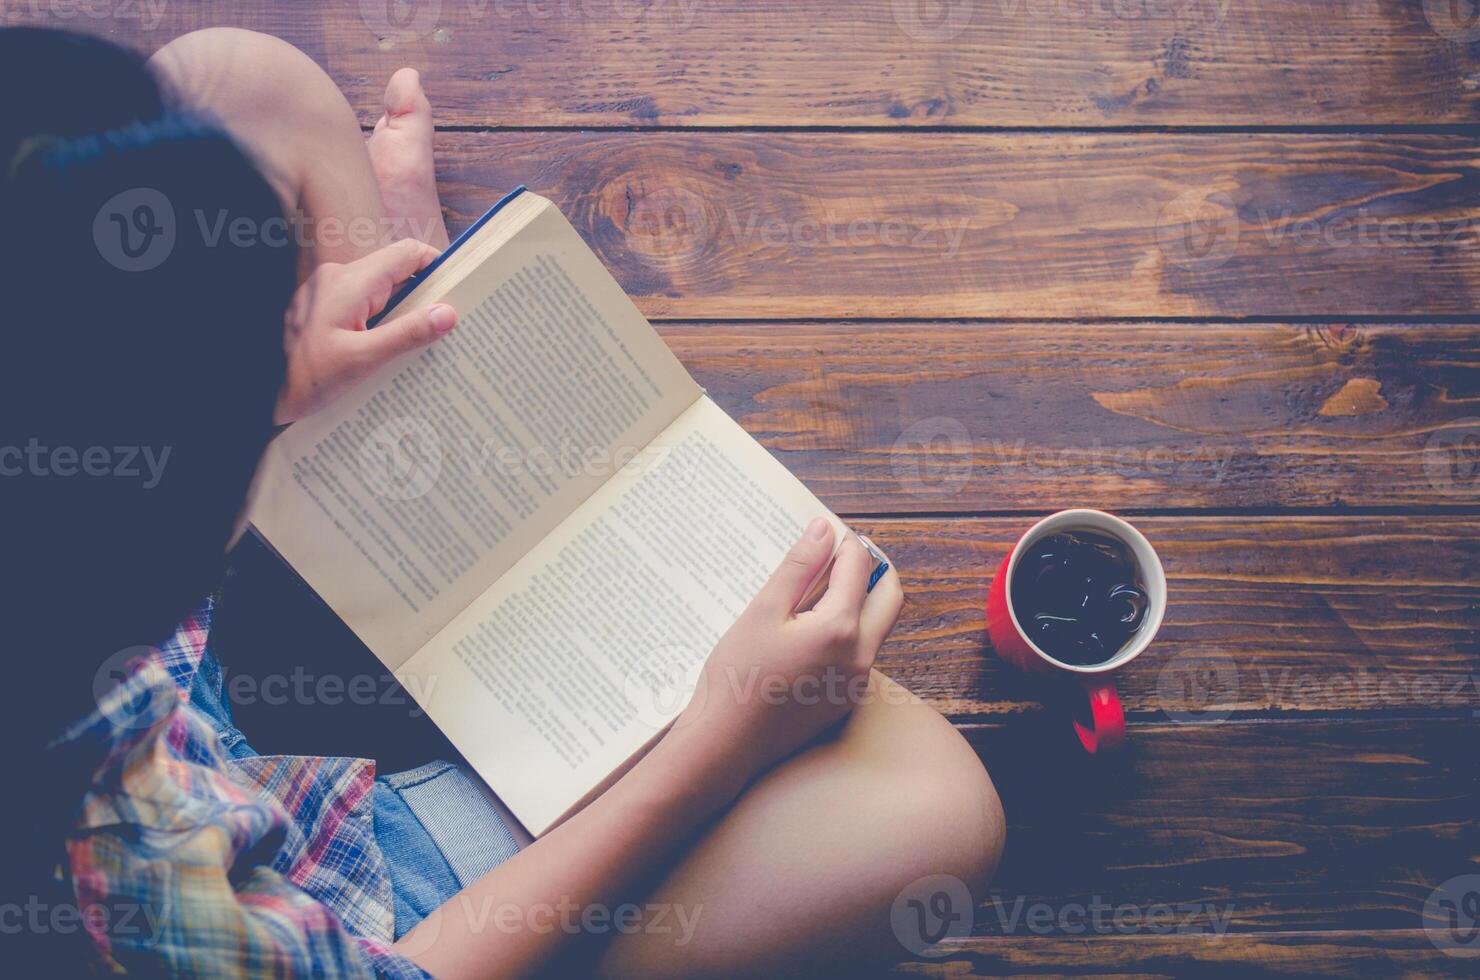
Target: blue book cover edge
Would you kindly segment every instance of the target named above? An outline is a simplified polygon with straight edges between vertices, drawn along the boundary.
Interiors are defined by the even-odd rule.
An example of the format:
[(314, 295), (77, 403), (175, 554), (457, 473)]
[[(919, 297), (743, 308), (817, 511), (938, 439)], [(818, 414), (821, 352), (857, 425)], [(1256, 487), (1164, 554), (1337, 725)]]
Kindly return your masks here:
[(406, 297), (511, 201), (520, 194), (526, 191), (527, 187), (521, 184), (505, 195), (465, 230), (434, 260), (425, 268), (408, 281), (404, 287), (392, 296), (382, 311), (367, 321), (366, 328), (372, 328), (379, 324)]

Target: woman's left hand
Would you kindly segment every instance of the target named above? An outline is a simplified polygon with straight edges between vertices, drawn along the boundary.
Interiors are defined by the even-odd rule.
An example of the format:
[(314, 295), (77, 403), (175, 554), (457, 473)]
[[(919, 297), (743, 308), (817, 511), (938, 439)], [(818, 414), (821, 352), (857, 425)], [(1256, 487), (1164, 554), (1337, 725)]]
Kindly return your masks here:
[(286, 375), (274, 414), (277, 425), (295, 421), (321, 409), (397, 355), (426, 346), (450, 331), (457, 323), (457, 313), (447, 304), (437, 304), (388, 320), (368, 331), (365, 323), (385, 306), (395, 289), (436, 258), (439, 250), (419, 241), (407, 238), (348, 264), (323, 263), (298, 287), (285, 316)]

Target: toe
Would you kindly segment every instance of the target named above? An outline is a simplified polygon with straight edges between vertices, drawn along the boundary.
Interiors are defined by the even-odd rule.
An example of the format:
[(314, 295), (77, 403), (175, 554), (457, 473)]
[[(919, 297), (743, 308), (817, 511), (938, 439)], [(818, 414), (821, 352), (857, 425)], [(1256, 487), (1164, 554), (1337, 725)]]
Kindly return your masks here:
[(423, 115), (430, 119), (430, 105), (421, 86), (419, 74), (414, 68), (401, 68), (391, 77), (385, 92), (386, 118), (392, 122), (400, 117)]

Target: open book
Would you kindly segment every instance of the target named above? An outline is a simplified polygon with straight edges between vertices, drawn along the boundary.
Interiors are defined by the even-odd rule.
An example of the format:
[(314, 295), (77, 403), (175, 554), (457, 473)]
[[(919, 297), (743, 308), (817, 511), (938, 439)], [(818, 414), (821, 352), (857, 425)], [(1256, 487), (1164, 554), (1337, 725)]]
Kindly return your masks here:
[(704, 393), (553, 204), (529, 192), (516, 192), (477, 223), (398, 300), (397, 313), (442, 301), (461, 316), (456, 330), (429, 348), (400, 357), (328, 409), (290, 427), (270, 445), (250, 517), (253, 526), (388, 667), (524, 826), (538, 836), (604, 788), (651, 745), (683, 707), (699, 666), (814, 516), (841, 525), (808, 490)]

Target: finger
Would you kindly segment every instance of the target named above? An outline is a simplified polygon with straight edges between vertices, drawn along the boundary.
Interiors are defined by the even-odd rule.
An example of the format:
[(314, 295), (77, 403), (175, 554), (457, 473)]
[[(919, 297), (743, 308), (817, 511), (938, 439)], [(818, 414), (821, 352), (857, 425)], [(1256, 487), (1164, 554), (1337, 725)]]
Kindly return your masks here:
[(439, 256), (439, 251), (426, 243), (413, 239), (402, 239), (346, 265), (346, 274), (356, 290), (371, 300), (371, 315), (380, 310), (389, 299), (396, 286), (409, 279), (427, 266)]
[(435, 304), (383, 322), (374, 329), (353, 336), (370, 370), (403, 353), (425, 347), (451, 330), (457, 322), (457, 313), (448, 304)]
[(881, 647), (895, 626), (902, 609), (904, 598), (901, 583), (897, 572), (892, 565), (875, 585), (863, 607), (859, 630), (860, 648), (868, 651), (871, 657)]
[(817, 517), (810, 523), (800, 539), (793, 546), (757, 596), (757, 601), (770, 607), (784, 616), (790, 615), (804, 595), (808, 587), (825, 565), (832, 551), (834, 532), (831, 524), (826, 518)]
[(873, 560), (855, 534), (849, 533), (835, 556), (826, 590), (813, 609), (818, 614), (825, 617), (839, 616), (857, 621), (867, 595), (867, 581), (873, 566)]

